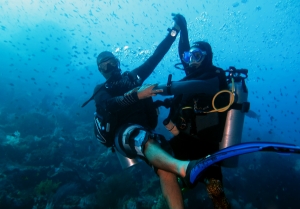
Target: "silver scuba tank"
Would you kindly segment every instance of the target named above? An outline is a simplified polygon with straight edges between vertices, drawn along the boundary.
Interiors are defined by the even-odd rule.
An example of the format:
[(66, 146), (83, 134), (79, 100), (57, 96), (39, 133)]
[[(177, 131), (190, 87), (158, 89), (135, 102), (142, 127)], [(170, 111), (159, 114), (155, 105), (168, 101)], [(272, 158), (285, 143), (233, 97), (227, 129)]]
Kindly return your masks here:
[[(233, 106), (231, 110), (228, 111), (225, 125), (223, 135), (222, 141), (220, 142), (219, 147), (221, 149), (234, 145), (241, 143), (242, 138), (243, 126), (244, 122), (245, 112), (248, 112), (250, 104), (247, 100), (248, 98), (248, 90), (245, 83), (245, 79), (247, 76), (248, 70), (244, 69), (240, 70), (236, 70), (234, 67), (230, 67), (229, 72), (229, 79), (234, 78), (234, 84), (230, 83), (229, 88), (230, 90), (233, 84), (235, 88), (235, 106)], [(233, 157), (222, 161), (222, 166), (227, 167), (238, 167), (238, 157)], [(246, 77), (242, 77), (241, 74), (247, 75)]]

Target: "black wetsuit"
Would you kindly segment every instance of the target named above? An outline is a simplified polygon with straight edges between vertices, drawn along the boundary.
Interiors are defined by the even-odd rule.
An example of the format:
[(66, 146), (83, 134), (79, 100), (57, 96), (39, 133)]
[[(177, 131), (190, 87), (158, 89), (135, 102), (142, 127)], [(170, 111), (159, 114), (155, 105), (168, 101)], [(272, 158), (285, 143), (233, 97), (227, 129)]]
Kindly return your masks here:
[[(185, 118), (195, 125), (196, 127), (193, 132), (189, 129), (184, 131), (180, 131), (180, 134), (174, 137), (170, 141), (170, 143), (176, 158), (183, 160), (194, 160), (202, 158), (219, 150), (219, 143), (222, 139), (226, 118), (227, 112), (222, 113), (211, 113), (199, 115), (192, 114), (191, 118)], [(187, 76), (177, 83), (184, 81), (198, 80), (200, 85), (198, 89), (201, 88), (201, 81), (205, 85), (209, 82), (209, 86), (214, 86), (219, 91), (223, 89), (227, 89), (227, 85), (225, 73), (222, 69), (213, 66), (212, 61), (212, 56), (207, 56), (200, 67), (196, 69), (190, 68), (187, 63), (182, 62)], [(182, 55), (184, 51), (189, 51), (190, 48), (187, 31), (183, 30), (182, 29), (179, 44), (179, 55)], [(222, 174), (220, 166), (212, 166), (206, 170), (206, 173), (202, 176), (205, 178), (212, 178), (222, 180)], [(204, 104), (210, 105), (213, 95), (211, 90), (203, 94), (203, 90), (200, 90), (201, 94), (196, 98)], [(195, 97), (189, 94), (188, 88), (185, 94), (184, 92), (184, 98), (181, 104), (193, 104)], [(226, 102), (228, 102), (228, 97), (225, 96)], [(189, 87), (188, 84), (185, 89)]]
[[(158, 46), (153, 55), (146, 60), (143, 64), (130, 72), (126, 72), (121, 75), (112, 78), (103, 84), (97, 85), (95, 88), (94, 92), (98, 92), (93, 96), (96, 104), (96, 110), (97, 114), (103, 117), (109, 113), (112, 119), (110, 132), (113, 133), (122, 125), (128, 123), (137, 124), (149, 129), (154, 129), (157, 124), (157, 114), (153, 104), (152, 98), (139, 100), (136, 92), (126, 95), (123, 94), (138, 86), (141, 86), (144, 81), (152, 72), (168, 51), (175, 40), (177, 36), (171, 36), (170, 32), (163, 41)], [(113, 138), (104, 143), (108, 147), (113, 145)]]

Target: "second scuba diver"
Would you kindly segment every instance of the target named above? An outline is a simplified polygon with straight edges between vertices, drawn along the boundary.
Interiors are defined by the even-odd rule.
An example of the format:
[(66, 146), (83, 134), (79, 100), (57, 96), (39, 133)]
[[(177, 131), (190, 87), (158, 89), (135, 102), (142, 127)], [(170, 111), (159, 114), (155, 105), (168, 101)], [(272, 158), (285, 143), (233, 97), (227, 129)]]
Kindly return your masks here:
[[(170, 114), (163, 124), (175, 135), (170, 141), (170, 143), (176, 158), (182, 160), (193, 160), (205, 157), (219, 150), (219, 143), (222, 139), (223, 135), (227, 112), (217, 112), (209, 113), (212, 109), (212, 99), (215, 94), (221, 90), (228, 89), (225, 73), (222, 69), (213, 65), (212, 61), (213, 55), (211, 47), (207, 42), (199, 41), (190, 46), (189, 41), (186, 20), (182, 15), (178, 14), (173, 17), (181, 29), (178, 49), (180, 58), (186, 75), (181, 81), (172, 82), (169, 80), (167, 85), (159, 85), (157, 89), (163, 89), (162, 95), (175, 95), (170, 110)], [(226, 209), (231, 207), (225, 195), (222, 180), (222, 173), (220, 165), (214, 164), (205, 170), (198, 181), (204, 183), (215, 208), (219, 208)], [(228, 95), (219, 95), (215, 102), (219, 106), (223, 106), (229, 103), (229, 99)], [(191, 185), (185, 185), (192, 187), (196, 185)]]

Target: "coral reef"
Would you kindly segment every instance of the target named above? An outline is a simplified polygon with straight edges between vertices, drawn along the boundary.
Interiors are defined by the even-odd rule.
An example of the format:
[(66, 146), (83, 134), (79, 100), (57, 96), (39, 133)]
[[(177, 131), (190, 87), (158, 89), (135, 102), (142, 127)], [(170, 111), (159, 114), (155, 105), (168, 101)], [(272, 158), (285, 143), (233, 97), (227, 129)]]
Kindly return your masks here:
[(47, 179), (43, 181), (42, 181), (35, 187), (35, 191), (37, 195), (43, 195), (48, 196), (52, 195), (56, 191), (60, 184), (60, 182), (54, 182), (51, 180)]

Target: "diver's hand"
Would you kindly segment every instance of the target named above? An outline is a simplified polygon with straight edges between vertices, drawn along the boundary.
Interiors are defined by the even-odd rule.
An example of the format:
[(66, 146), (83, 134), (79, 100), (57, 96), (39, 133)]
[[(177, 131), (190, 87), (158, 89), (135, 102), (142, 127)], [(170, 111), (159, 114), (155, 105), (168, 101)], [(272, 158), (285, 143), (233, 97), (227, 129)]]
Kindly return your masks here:
[(180, 29), (182, 29), (187, 28), (187, 24), (186, 20), (184, 16), (178, 13), (179, 14), (172, 13), (173, 19), (175, 22), (174, 28), (176, 25), (180, 27)]
[(152, 89), (158, 85), (156, 84), (146, 84), (142, 86), (138, 89), (137, 94), (139, 99), (142, 100), (140, 99), (144, 99), (154, 96), (156, 96), (157, 93), (163, 92), (163, 90), (161, 89)]

